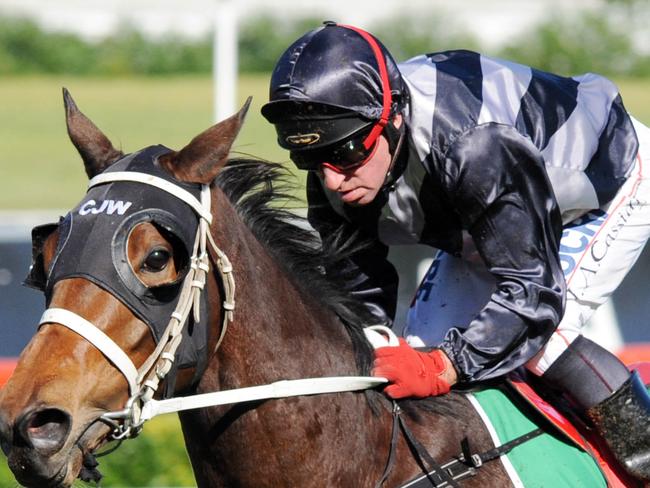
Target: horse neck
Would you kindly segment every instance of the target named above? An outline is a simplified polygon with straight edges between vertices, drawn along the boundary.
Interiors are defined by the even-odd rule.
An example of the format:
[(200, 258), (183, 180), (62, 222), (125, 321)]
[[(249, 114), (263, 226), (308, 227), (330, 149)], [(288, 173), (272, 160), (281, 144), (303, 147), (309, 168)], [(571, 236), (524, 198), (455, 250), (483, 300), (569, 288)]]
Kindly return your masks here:
[[(388, 459), (392, 422), (389, 402), (379, 392), (370, 392), (375, 410), (364, 393), (350, 393), (304, 396), (184, 412), (180, 416), (187, 447), (198, 486), (284, 487), (307, 486), (373, 486), (379, 479)], [(221, 347), (212, 358), (199, 385), (199, 390), (212, 391), (265, 384), (283, 379), (353, 375), (358, 374), (350, 337), (334, 314), (316, 300), (301, 292), (284, 270), (244, 224), (224, 195), (219, 190), (215, 196), (213, 236), (233, 264), (237, 288), (235, 317), (226, 334)], [(490, 439), (468, 401), (460, 402), (449, 397), (450, 411), (442, 416), (433, 409), (420, 409), (407, 416), (414, 433), (435, 459), (449, 459), (458, 452), (461, 438), (474, 431), (479, 434), (477, 446), (487, 446)], [(408, 479), (421, 471), (406, 443), (401, 441), (396, 448), (398, 461), (392, 471), (392, 481)], [(507, 486), (507, 477), (492, 477), (490, 486)], [(211, 305), (213, 323), (220, 323), (218, 301), (216, 307)], [(469, 486), (487, 486), (484, 477), (479, 484)]]
[[(198, 486), (286, 487), (301, 486), (367, 486), (374, 482), (385, 461), (386, 452), (374, 446), (384, 445), (389, 435), (390, 415), (373, 415), (364, 394), (347, 393), (339, 395), (315, 395), (191, 411), (181, 414), (181, 422)], [(221, 346), (211, 359), (198, 387), (199, 391), (216, 391), (265, 384), (284, 379), (358, 375), (350, 337), (334, 314), (299, 288), (241, 220), (236, 211), (220, 191), (215, 191), (213, 237), (233, 264), (236, 287), (236, 309)], [(347, 469), (349, 479), (325, 482), (323, 476), (339, 475), (356, 455), (364, 458), (363, 474)], [(218, 300), (212, 293), (211, 307), (212, 323), (220, 324)], [(333, 472), (318, 474), (324, 466), (335, 467)], [(359, 422), (363, 422), (363, 429), (359, 432)], [(319, 455), (304, 457), (311, 452)]]
[[(219, 189), (216, 193), (215, 224), (212, 231), (218, 244), (228, 256), (233, 265), (236, 284), (236, 308), (233, 322), (229, 327), (219, 354), (222, 359), (219, 371), (235, 369), (238, 386), (246, 386), (281, 379), (358, 374), (350, 337), (334, 313), (307, 293), (300, 291), (299, 287), (246, 225), (242, 221), (236, 210)], [(258, 365), (272, 365), (271, 368)], [(219, 385), (223, 388), (230, 385)]]

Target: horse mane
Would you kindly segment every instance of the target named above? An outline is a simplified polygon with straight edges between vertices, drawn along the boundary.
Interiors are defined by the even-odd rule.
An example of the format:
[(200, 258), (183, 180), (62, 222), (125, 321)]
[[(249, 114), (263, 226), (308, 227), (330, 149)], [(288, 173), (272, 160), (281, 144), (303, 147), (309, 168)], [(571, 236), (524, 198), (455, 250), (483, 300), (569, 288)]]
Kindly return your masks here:
[(349, 244), (354, 240), (334, 237), (323, 243), (309, 225), (306, 219), (290, 209), (299, 207), (302, 202), (295, 196), (297, 185), (293, 183), (289, 170), (280, 164), (252, 158), (232, 158), (216, 178), (214, 184), (221, 189), (231, 202), (244, 223), (286, 271), (288, 276), (302, 292), (310, 296), (337, 315), (342, 321), (352, 340), (357, 364), (361, 374), (369, 374), (372, 358), (371, 348), (365, 338), (362, 328), (371, 324), (372, 319), (366, 307), (346, 291), (342, 281), (328, 275), (324, 271), (360, 249), (364, 245), (353, 247)]
[[(364, 247), (364, 243), (354, 246), (349, 243), (357, 241), (356, 237), (335, 231), (323, 242), (311, 228), (306, 219), (290, 209), (299, 207), (302, 203), (295, 195), (297, 186), (288, 169), (280, 164), (258, 159), (232, 158), (215, 180), (215, 185), (219, 187), (232, 203), (245, 224), (275, 258), (302, 292), (307, 294), (337, 315), (344, 325), (351, 338), (360, 374), (369, 376), (373, 358), (372, 349), (363, 332), (363, 327), (373, 324), (372, 316), (362, 303), (347, 292), (343, 281), (324, 273), (326, 267), (333, 266)], [(419, 418), (421, 409), (449, 417), (456, 417), (463, 395), (453, 394), (419, 400), (407, 400), (400, 403), (411, 418)], [(381, 393), (369, 389), (366, 393), (375, 414)]]

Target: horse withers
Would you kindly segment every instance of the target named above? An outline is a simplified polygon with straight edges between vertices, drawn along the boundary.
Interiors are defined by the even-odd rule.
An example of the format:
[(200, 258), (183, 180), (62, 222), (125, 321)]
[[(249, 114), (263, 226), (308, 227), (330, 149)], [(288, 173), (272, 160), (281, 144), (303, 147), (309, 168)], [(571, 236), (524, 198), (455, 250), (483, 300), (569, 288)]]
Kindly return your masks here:
[[(117, 414), (146, 387), (158, 397), (211, 392), (265, 384), (287, 379), (368, 374), (372, 358), (371, 348), (364, 336), (361, 308), (337, 285), (322, 274), (323, 266), (342, 255), (325, 248), (279, 204), (284, 173), (279, 165), (248, 159), (227, 159), (248, 107), (200, 134), (179, 152), (157, 145), (124, 156), (77, 107), (68, 93), (64, 92), (68, 133), (83, 160), (91, 185), (85, 198), (58, 223), (34, 229), (34, 263), (27, 282), (45, 292), (48, 311), (0, 396), (0, 435), (8, 463), (18, 482), (27, 487), (68, 487), (77, 479), (99, 480), (94, 453), (110, 439), (135, 433), (142, 426), (129, 424)], [(423, 473), (423, 462), (403, 436), (395, 435), (393, 405), (377, 390), (267, 400), (192, 410), (179, 414), (184, 438), (198, 486), (283, 487), (333, 487), (400, 486)], [(471, 438), (473, 449), (488, 450), (495, 444), (466, 396), (454, 392), (441, 398), (401, 402), (401, 419), (419, 443), (436, 461), (458, 458), (462, 439)], [(463, 481), (463, 486), (507, 486), (512, 484), (502, 464), (494, 461)], [(236, 279), (236, 310), (232, 287), (229, 276)], [(227, 255), (233, 267), (217, 265)], [(205, 240), (214, 239), (216, 247), (206, 246)]]

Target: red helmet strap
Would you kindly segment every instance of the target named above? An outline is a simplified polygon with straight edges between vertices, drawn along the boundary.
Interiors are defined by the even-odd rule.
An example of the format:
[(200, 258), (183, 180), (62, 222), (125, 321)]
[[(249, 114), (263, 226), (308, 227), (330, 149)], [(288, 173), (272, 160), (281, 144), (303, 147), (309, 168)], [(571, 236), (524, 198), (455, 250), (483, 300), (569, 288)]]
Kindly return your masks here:
[(372, 146), (381, 133), (388, 122), (392, 101), (392, 96), (385, 59), (381, 49), (376, 39), (369, 33), (359, 28), (348, 25), (336, 24), (340, 27), (347, 28), (356, 32), (367, 41), (373, 51), (377, 62), (382, 85), (383, 99), (383, 106), (381, 115), (379, 120), (373, 128), (364, 142), (364, 146), (368, 149)]

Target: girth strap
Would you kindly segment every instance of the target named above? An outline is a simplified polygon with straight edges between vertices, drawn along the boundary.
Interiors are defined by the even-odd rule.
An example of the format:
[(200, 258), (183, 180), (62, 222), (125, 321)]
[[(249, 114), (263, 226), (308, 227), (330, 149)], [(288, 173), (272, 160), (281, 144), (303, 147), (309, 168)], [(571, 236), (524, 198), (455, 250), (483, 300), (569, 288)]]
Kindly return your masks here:
[[(478, 453), (472, 454), (468, 438), (464, 438), (461, 443), (461, 447), (462, 451), (458, 458), (444, 464), (438, 468), (455, 481), (461, 480), (477, 474), (477, 470), (487, 462), (495, 460), (508, 453), (516, 447), (544, 433), (543, 428), (537, 428), (506, 443), (482, 453)], [(441, 488), (450, 486), (446, 480), (439, 483), (431, 479), (428, 475), (435, 473), (436, 469), (410, 481), (400, 486), (400, 488)]]
[[(445, 488), (447, 487), (458, 488), (455, 478), (452, 472), (446, 469), (449, 464), (442, 466), (438, 465), (424, 447), (413, 435), (401, 416), (401, 408), (394, 400), (392, 414), (393, 418), (392, 427), (391, 440), (389, 448), (389, 456), (384, 470), (381, 477), (374, 488), (381, 488), (389, 476), (394, 465), (395, 461), (399, 431), (403, 433), (409, 447), (424, 475), (414, 481), (421, 487)], [(410, 483), (403, 486), (410, 486), (412, 482)]]
[(401, 410), (398, 406), (395, 414), (398, 418), (400, 427), (405, 437), (410, 448), (414, 454), (416, 460), (425, 474), (426, 479), (430, 482), (432, 487), (439, 488), (447, 487), (458, 488), (458, 484), (455, 481), (452, 474), (448, 471), (446, 467), (442, 467), (436, 462), (422, 445), (415, 437), (405, 423), (400, 414)]
[[(460, 464), (462, 460), (466, 463), (470, 462), (472, 466), (476, 468), (480, 467), (486, 462), (496, 459), (505, 454), (506, 454), (516, 447), (544, 433), (543, 428), (537, 428), (506, 443), (480, 454), (471, 454), (471, 451), (468, 438), (464, 438), (461, 444), (462, 450), (462, 459), (453, 464)], [(450, 469), (454, 470), (454, 466), (450, 466)]]
[(391, 432), (391, 439), (389, 447), (389, 455), (383, 474), (375, 486), (375, 488), (381, 488), (387, 479), (394, 466), (397, 446), (399, 427), (399, 417), (396, 410), (399, 408), (396, 402), (393, 402), (393, 418)]

